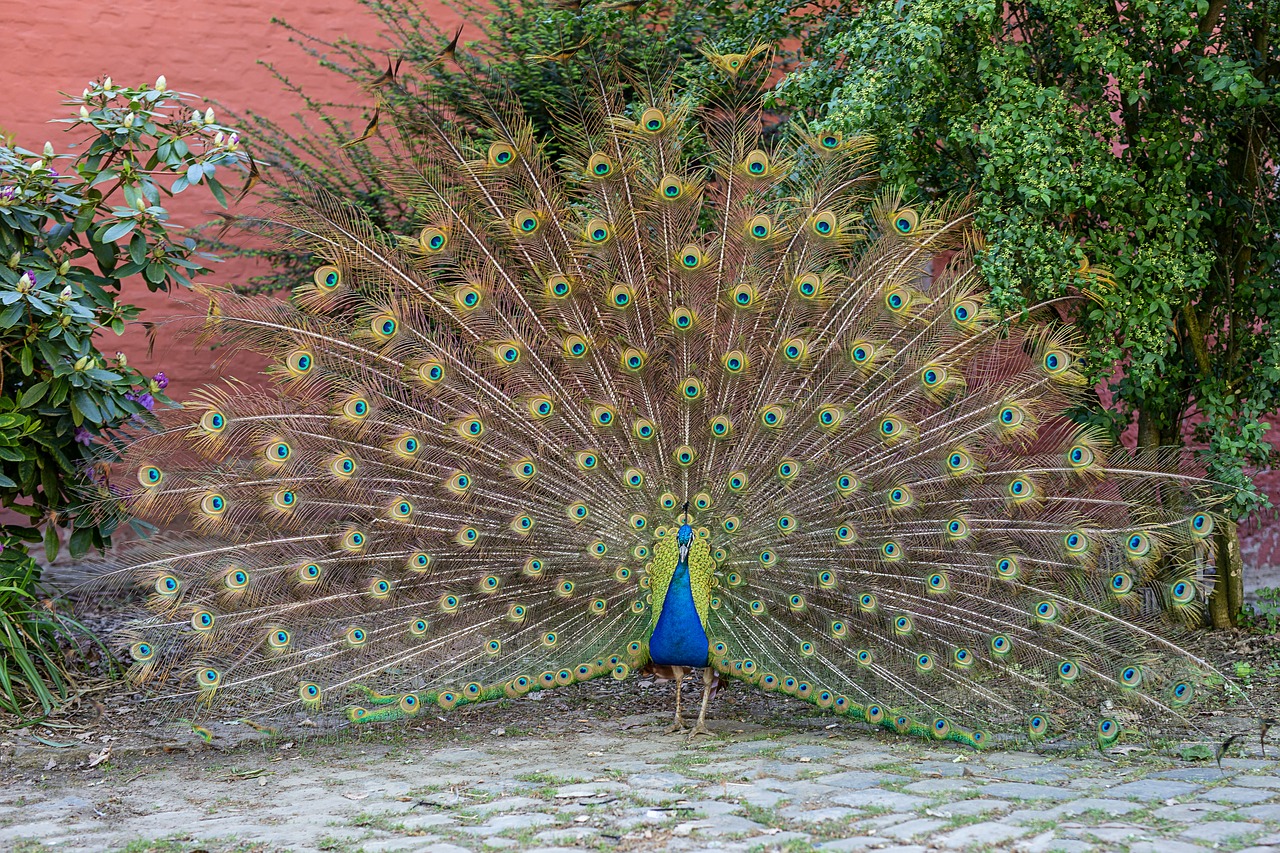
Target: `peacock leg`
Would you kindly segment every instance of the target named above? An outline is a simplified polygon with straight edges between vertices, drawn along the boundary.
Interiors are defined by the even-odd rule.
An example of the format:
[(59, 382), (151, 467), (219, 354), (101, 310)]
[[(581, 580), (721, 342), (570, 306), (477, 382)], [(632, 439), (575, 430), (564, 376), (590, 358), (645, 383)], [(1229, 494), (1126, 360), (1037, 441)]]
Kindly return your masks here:
[(713, 669), (709, 667), (702, 667), (703, 683), (703, 693), (700, 713), (696, 725), (690, 733), (688, 738), (691, 742), (696, 736), (701, 735), (711, 736), (711, 732), (705, 727), (705, 719), (713, 682)]
[(681, 687), (688, 670), (686, 667), (678, 666), (672, 667), (676, 683), (675, 688), (675, 709), (674, 722), (666, 731), (667, 734), (686, 731), (686, 727), (681, 715)]

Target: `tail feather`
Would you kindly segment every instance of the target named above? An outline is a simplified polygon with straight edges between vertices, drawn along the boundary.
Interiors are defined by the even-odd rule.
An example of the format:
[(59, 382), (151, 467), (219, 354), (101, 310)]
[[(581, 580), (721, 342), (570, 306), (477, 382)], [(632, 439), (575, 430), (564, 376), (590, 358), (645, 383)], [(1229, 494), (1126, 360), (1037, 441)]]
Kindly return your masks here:
[(1131, 455), (1061, 414), (1078, 403), (1084, 382), (1074, 335), (1045, 304), (1006, 318), (991, 306), (972, 257), (980, 245), (963, 202), (916, 206), (873, 186), (871, 141), (804, 129), (780, 144), (766, 142), (759, 90), (764, 71), (745, 55), (714, 54), (720, 76), (703, 108), (663, 77), (629, 79), (642, 104), (624, 104), (617, 72), (602, 63), (585, 68), (588, 90), (552, 154), (514, 106), (477, 97), (478, 129), (422, 117), (387, 185), (414, 200), (420, 220), (412, 234), (388, 235), (343, 201), (317, 191), (260, 222), (270, 234), (321, 259), (313, 279), (285, 303), (213, 292), (205, 335), (271, 356), (272, 393), (215, 385), (134, 437), (117, 469), (130, 473), (102, 495), (102, 509), (191, 528), (187, 538), (163, 537), (132, 552), (123, 571), (146, 591), (148, 614), (126, 633), (135, 678), (204, 704), (237, 692), (272, 710), (334, 706), (353, 694), (352, 719), (382, 719), (612, 675), (620, 680), (647, 662), (654, 606), (648, 570), (658, 542), (689, 516), (717, 562), (706, 623), (712, 665), (723, 674), (902, 732), (984, 744), (987, 724), (1016, 727), (1036, 739), (1113, 704), (1096, 725), (1104, 743), (1139, 716), (1181, 720), (1192, 693), (1215, 673), (1179, 642), (1202, 617), (1216, 488), (1175, 451)]

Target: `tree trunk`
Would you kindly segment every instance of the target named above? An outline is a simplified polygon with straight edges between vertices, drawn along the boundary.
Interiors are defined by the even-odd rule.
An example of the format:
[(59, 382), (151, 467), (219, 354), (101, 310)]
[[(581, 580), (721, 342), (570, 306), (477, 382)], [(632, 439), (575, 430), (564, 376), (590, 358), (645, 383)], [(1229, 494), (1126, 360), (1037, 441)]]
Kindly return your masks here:
[(1213, 627), (1220, 629), (1235, 627), (1243, 602), (1243, 562), (1237, 524), (1233, 521), (1226, 521), (1221, 523), (1214, 535), (1217, 577), (1210, 599), (1209, 606)]

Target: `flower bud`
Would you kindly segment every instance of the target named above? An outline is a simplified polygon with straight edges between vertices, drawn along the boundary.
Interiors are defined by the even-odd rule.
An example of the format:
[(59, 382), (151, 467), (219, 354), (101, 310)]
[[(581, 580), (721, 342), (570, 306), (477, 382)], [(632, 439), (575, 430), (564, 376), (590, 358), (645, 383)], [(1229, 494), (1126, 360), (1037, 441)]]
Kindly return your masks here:
[(130, 128), (134, 125), (135, 121), (135, 116), (132, 112), (125, 115), (122, 123), (126, 128)]
[(216, 133), (214, 138), (215, 144), (221, 145), (223, 143), (225, 136), (223, 132), (220, 131)]
[(89, 356), (81, 356), (75, 363), (73, 368), (77, 371), (82, 371), (88, 368), (91, 360)]
[(206, 124), (214, 123), (214, 111), (212, 107), (209, 107), (206, 111), (204, 115), (203, 119)]
[(145, 211), (149, 206), (147, 201), (144, 196), (139, 196), (135, 203), (135, 207), (140, 211)]
[(125, 353), (121, 351), (116, 351), (116, 359), (119, 366), (123, 368), (127, 366), (127, 357)]
[(201, 112), (198, 110), (194, 110), (191, 118), (191, 122), (197, 126), (201, 124), (203, 120)]
[(9, 268), (14, 269), (18, 266), (21, 260), (21, 256), (19, 252), (15, 251), (10, 256), (7, 263), (8, 263)]
[(156, 80), (154, 87), (157, 91), (167, 91), (167, 82), (166, 78), (162, 73)]
[(108, 89), (112, 88), (112, 77), (108, 76), (104, 78), (103, 87), (104, 89)]
[(59, 294), (58, 301), (65, 304), (67, 302), (73, 297), (73, 291), (70, 285), (66, 285)]
[(43, 147), (43, 155), (47, 158), (52, 158), (55, 154), (55, 152), (51, 142), (50, 141), (46, 141)]
[(90, 114), (88, 109), (86, 105), (81, 105), (79, 112), (81, 119), (86, 120), (90, 119)]
[(58, 267), (58, 273), (65, 276), (70, 269), (71, 265), (69, 259), (65, 259)]

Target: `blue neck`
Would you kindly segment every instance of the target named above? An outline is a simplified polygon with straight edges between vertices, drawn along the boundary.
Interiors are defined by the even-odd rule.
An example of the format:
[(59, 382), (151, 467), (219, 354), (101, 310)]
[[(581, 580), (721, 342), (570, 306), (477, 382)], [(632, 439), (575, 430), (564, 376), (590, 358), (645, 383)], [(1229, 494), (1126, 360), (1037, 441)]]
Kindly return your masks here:
[(687, 561), (681, 560), (677, 565), (663, 602), (662, 608), (650, 639), (649, 650), (652, 663), (675, 666), (704, 667), (708, 664), (708, 650), (709, 642), (694, 603)]

